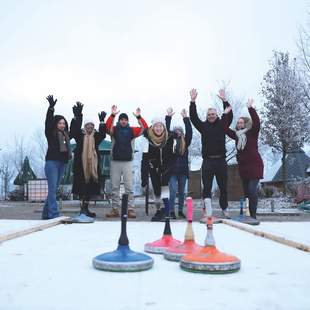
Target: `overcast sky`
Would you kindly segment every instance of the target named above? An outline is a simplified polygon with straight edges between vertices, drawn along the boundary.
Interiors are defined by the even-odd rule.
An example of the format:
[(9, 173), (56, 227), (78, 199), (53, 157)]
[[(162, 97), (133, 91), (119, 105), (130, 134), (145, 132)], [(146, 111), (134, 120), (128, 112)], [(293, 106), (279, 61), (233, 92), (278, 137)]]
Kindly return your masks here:
[[(294, 57), (297, 53), (298, 28), (306, 23), (309, 1), (303, 0), (202, 0), (180, 1), (160, 0), (128, 1), (26, 0), (0, 0), (0, 36), (1, 40), (0, 57), (0, 121), (1, 127), (0, 148), (4, 148), (14, 134), (29, 134), (43, 125), (47, 106), (45, 97), (52, 93), (58, 100), (55, 112), (65, 115), (69, 121), (72, 115), (71, 108), (77, 99), (85, 104), (84, 117), (94, 118), (99, 110), (109, 111), (112, 104), (118, 105), (122, 112), (132, 113), (137, 106), (141, 107), (144, 116), (149, 122), (155, 115), (164, 115), (166, 108), (172, 105), (178, 112), (184, 107), (188, 107), (189, 91), (194, 86), (199, 92), (197, 103), (202, 109), (212, 104), (212, 96), (218, 89), (222, 81), (228, 81), (236, 96), (254, 97), (258, 104), (261, 99), (259, 94), (260, 84), (274, 50), (289, 51)], [(182, 118), (178, 114), (175, 118), (176, 123)], [(137, 122), (132, 118), (132, 125)]]

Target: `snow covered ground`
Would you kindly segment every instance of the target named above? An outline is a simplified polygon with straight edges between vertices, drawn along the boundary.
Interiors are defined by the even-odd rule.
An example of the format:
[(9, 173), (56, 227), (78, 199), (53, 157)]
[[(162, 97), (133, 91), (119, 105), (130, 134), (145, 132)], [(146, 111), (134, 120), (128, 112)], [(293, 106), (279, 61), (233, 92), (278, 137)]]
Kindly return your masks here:
[[(119, 222), (98, 222), (90, 225), (85, 224), (61, 225), (2, 243), (0, 247), (0, 309), (11, 310), (29, 309), (34, 310), (67, 309), (122, 309), (126, 310), (151, 309), (169, 310), (174, 309), (195, 310), (216, 309), (310, 309), (309, 289), (310, 285), (310, 254), (239, 230), (222, 224), (215, 225), (214, 229), (218, 249), (237, 256), (242, 260), (241, 270), (237, 273), (225, 275), (210, 275), (189, 273), (181, 270), (177, 263), (165, 261), (162, 256), (153, 255), (155, 262), (151, 270), (139, 273), (111, 273), (92, 269), (92, 257), (116, 249), (120, 226)], [(162, 233), (164, 223), (128, 222), (128, 233), (131, 249), (142, 252), (144, 243), (158, 239)], [(263, 223), (261, 228), (277, 233), (284, 233), (300, 242), (309, 242), (309, 223)], [(198, 243), (203, 243), (205, 236), (205, 226), (195, 222), (193, 226)], [(171, 223), (175, 238), (183, 239), (185, 223)], [(14, 226), (22, 225), (22, 221), (11, 221)]]

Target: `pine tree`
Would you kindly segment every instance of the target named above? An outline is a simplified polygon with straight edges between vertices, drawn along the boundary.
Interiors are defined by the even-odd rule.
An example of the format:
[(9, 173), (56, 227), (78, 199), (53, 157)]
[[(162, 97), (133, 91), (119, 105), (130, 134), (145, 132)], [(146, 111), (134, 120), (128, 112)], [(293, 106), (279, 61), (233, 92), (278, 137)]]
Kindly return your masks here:
[(271, 68), (264, 77), (262, 85), (262, 92), (264, 99), (263, 124), (261, 132), (264, 142), (276, 150), (282, 153), (282, 177), (284, 188), (284, 192), (286, 195), (286, 155), (290, 152), (298, 151), (309, 138), (309, 127), (308, 114), (305, 110), (305, 104), (306, 98), (302, 82), (299, 77), (296, 66), (296, 60), (290, 61), (288, 53), (279, 52), (275, 52), (271, 61)]

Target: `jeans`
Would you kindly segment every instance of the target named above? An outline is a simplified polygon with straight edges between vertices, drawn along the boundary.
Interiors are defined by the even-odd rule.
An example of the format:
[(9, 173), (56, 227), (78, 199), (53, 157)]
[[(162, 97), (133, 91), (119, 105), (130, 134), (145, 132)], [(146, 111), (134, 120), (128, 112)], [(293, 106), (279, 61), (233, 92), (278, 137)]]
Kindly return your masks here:
[(249, 209), (250, 215), (251, 217), (256, 218), (256, 213), (258, 200), (258, 196), (257, 192), (259, 180), (258, 179), (254, 179), (248, 180), (242, 179), (243, 186), (245, 198), (248, 198), (249, 200)]
[(203, 195), (203, 198), (211, 198), (211, 193), (213, 181), (214, 176), (215, 176), (220, 191), (220, 195), (219, 202), (221, 209), (224, 210), (228, 207), (227, 194), (227, 164), (225, 158), (218, 158), (210, 159), (205, 158), (203, 161), (202, 168)]
[(42, 215), (42, 219), (50, 219), (55, 218), (59, 216), (59, 212), (57, 203), (56, 198), (57, 190), (59, 186), (61, 180), (64, 174), (65, 167), (65, 163), (60, 161), (52, 160), (47, 160), (45, 164), (45, 174), (47, 179), (48, 185), (48, 195), (44, 205)]
[(185, 195), (185, 188), (187, 179), (187, 175), (172, 175), (170, 178), (169, 182), (170, 200), (170, 211), (173, 212), (175, 211), (175, 201), (177, 189), (178, 189), (178, 211), (183, 211)]

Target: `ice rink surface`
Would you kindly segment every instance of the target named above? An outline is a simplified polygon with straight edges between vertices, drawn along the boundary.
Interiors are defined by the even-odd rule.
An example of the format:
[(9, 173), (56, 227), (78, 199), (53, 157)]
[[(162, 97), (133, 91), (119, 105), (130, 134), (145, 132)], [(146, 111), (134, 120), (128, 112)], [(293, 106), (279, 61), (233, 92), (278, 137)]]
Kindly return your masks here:
[[(225, 309), (290, 309), (303, 310), (310, 309), (310, 254), (248, 233), (223, 224), (214, 225), (214, 233), (218, 249), (224, 252), (235, 255), (241, 259), (241, 270), (233, 274), (219, 275), (199, 274), (182, 271), (177, 263), (167, 261), (160, 255), (154, 255), (154, 267), (148, 271), (136, 273), (113, 273), (96, 270), (92, 266), (92, 258), (102, 253), (114, 250), (117, 246), (120, 229), (120, 222), (97, 222), (93, 224), (60, 225), (19, 238), (5, 242), (0, 245), (0, 310), (37, 310), (120, 309), (128, 310), (149, 309), (167, 310), (176, 309), (188, 310)], [(159, 239), (162, 234), (164, 223), (138, 222), (129, 221), (127, 227), (131, 250), (143, 252), (144, 243)], [(299, 223), (262, 223), (258, 228), (309, 245), (310, 222)], [(0, 220), (0, 234), (10, 231), (35, 225), (39, 221)], [(173, 222), (171, 226), (175, 238), (183, 240), (186, 222)], [(198, 243), (203, 244), (206, 233), (205, 225), (194, 223), (193, 227)]]

